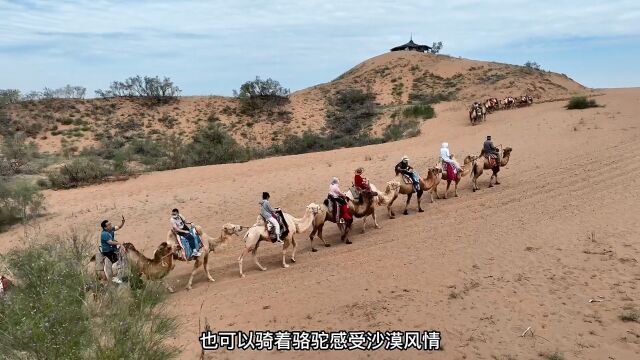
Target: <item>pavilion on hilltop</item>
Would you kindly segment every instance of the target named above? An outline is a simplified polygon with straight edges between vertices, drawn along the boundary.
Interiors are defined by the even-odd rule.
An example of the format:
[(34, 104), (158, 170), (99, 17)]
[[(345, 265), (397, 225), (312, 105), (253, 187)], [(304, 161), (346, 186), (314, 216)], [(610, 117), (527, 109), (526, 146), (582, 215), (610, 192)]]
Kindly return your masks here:
[(403, 45), (397, 46), (391, 49), (390, 51), (414, 51), (423, 52), (428, 51), (432, 48), (431, 47), (426, 45), (421, 45), (417, 44), (412, 40), (412, 36), (411, 35), (410, 41), (407, 43)]

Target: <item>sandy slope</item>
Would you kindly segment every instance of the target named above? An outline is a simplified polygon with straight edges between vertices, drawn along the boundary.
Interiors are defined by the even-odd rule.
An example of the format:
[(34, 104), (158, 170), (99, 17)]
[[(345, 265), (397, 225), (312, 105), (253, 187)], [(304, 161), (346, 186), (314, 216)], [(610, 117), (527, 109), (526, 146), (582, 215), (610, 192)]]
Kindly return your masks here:
[[(458, 157), (478, 152), (485, 135), (492, 134), (497, 143), (514, 147), (512, 161), (501, 173), (502, 185), (486, 190), (488, 176), (480, 179), (481, 191), (472, 194), (468, 178), (461, 183), (460, 198), (427, 203), (423, 215), (414, 212), (391, 221), (379, 210), (382, 229), (352, 236), (353, 245), (340, 244), (333, 226), (325, 233), (334, 246), (311, 253), (305, 235), (296, 239), (301, 243), (296, 264), (287, 270), (280, 268), (278, 248), (268, 244), (259, 249), (268, 271), (260, 273), (250, 260), (245, 262), (246, 279), (238, 278), (236, 259), (242, 248), (240, 240), (214, 257), (213, 274), (217, 281), (209, 284), (199, 272), (191, 292), (181, 291), (170, 297), (171, 312), (181, 316), (181, 329), (175, 341), (184, 347), (183, 359), (195, 359), (199, 353), (198, 320), (207, 317), (216, 330), (306, 329), (337, 330), (441, 329), (444, 351), (431, 356), (442, 359), (537, 359), (539, 351), (558, 350), (568, 359), (640, 359), (640, 324), (619, 321), (624, 306), (640, 306), (640, 268), (639, 167), (640, 131), (635, 111), (640, 104), (640, 89), (610, 90), (597, 99), (607, 107), (580, 111), (563, 110), (564, 102), (552, 102), (492, 115), (486, 123), (470, 127), (462, 108), (441, 104), (438, 117), (424, 124), (422, 137), (377, 146), (263, 160), (248, 163), (187, 169), (144, 175), (130, 181), (61, 192), (47, 192), (51, 215), (39, 224), (43, 230), (59, 231), (72, 226), (97, 229), (100, 219), (125, 214), (129, 222), (119, 235), (121, 240), (132, 241), (148, 255), (165, 236), (169, 211), (175, 206), (214, 235), (225, 221), (248, 225), (256, 219), (260, 191), (270, 190), (275, 204), (299, 217), (308, 203), (322, 201), (331, 175), (340, 176), (346, 184), (356, 166), (366, 166), (366, 174), (378, 187), (393, 176), (393, 166), (405, 152), (419, 170), (435, 162), (441, 141), (447, 141)], [(425, 358), (419, 352), (339, 353), (219, 353), (210, 355), (214, 359), (297, 358)], [(22, 229), (0, 235), (0, 252), (16, 245)], [(169, 279), (182, 287), (191, 267), (181, 262)], [(519, 337), (529, 325), (538, 337)], [(587, 303), (598, 295), (604, 297), (605, 302)]]

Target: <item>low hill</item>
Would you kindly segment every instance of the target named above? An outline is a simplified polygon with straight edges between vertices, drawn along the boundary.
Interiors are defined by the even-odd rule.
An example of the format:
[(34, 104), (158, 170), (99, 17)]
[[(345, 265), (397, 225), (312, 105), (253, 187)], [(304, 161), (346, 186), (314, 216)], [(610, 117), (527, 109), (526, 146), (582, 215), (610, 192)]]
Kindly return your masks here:
[(205, 97), (180, 97), (176, 102), (159, 106), (148, 107), (139, 99), (116, 98), (112, 99), (31, 101), (11, 105), (1, 122), (9, 129), (26, 131), (32, 138), (36, 139), (41, 151), (56, 152), (66, 149), (72, 153), (90, 145), (97, 145), (106, 133), (115, 134), (125, 140), (148, 137), (155, 139), (174, 134), (181, 138), (190, 137), (195, 128), (213, 118), (221, 123), (226, 131), (239, 143), (266, 146), (281, 142), (289, 135), (300, 135), (307, 130), (317, 134), (326, 133), (326, 116), (330, 101), (337, 91), (356, 88), (373, 93), (379, 106), (374, 123), (367, 130), (378, 136), (392, 120), (398, 107), (413, 103), (434, 103), (444, 101), (457, 101), (465, 104), (477, 99), (528, 94), (533, 96), (536, 102), (560, 99), (586, 92), (586, 88), (564, 75), (520, 66), (455, 58), (449, 56), (410, 52), (390, 52), (365, 61), (351, 69), (333, 81), (295, 92), (289, 96), (290, 101), (282, 110), (284, 117), (255, 117), (244, 115), (239, 111), (240, 103), (237, 98), (213, 96)]

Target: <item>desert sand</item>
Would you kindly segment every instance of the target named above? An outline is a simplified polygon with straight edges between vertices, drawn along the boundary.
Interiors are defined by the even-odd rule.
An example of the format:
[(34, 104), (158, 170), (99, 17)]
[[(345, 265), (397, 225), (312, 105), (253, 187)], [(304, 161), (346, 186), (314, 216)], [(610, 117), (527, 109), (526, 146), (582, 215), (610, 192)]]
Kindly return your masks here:
[[(334, 224), (326, 226), (325, 237), (334, 246), (311, 253), (307, 236), (299, 236), (297, 262), (287, 269), (281, 268), (279, 247), (267, 243), (260, 247), (261, 261), (269, 270), (260, 272), (250, 260), (245, 262), (245, 279), (239, 278), (236, 260), (243, 246), (240, 238), (212, 257), (211, 272), (217, 282), (208, 283), (201, 270), (197, 273), (192, 291), (183, 290), (192, 265), (180, 262), (168, 279), (180, 291), (169, 296), (168, 311), (179, 316), (180, 330), (174, 341), (183, 348), (183, 359), (199, 358), (199, 325), (206, 317), (215, 330), (441, 330), (443, 351), (426, 355), (421, 352), (217, 352), (206, 355), (212, 359), (321, 359), (332, 358), (537, 359), (542, 351), (559, 351), (568, 359), (640, 359), (640, 324), (620, 321), (619, 317), (625, 307), (640, 306), (640, 265), (640, 204), (639, 127), (640, 89), (610, 89), (595, 98), (606, 107), (569, 111), (563, 108), (567, 101), (548, 102), (525, 108), (492, 114), (485, 123), (471, 127), (463, 104), (445, 103), (436, 106), (438, 117), (424, 123), (420, 137), (374, 146), (148, 174), (128, 181), (65, 191), (46, 191), (50, 214), (38, 223), (41, 232), (61, 233), (72, 227), (94, 230), (97, 243), (100, 219), (117, 219), (124, 213), (128, 224), (118, 233), (119, 240), (132, 242), (148, 256), (165, 237), (171, 208), (175, 207), (214, 236), (226, 221), (249, 226), (256, 219), (261, 191), (270, 191), (273, 204), (299, 217), (307, 204), (324, 200), (332, 176), (340, 177), (345, 191), (357, 166), (365, 166), (365, 174), (378, 188), (393, 177), (393, 167), (405, 153), (421, 173), (436, 162), (441, 142), (447, 141), (457, 158), (478, 153), (486, 135), (493, 135), (494, 143), (513, 147), (512, 160), (500, 173), (501, 185), (487, 190), (489, 176), (485, 173), (479, 180), (480, 192), (472, 193), (469, 178), (462, 179), (458, 197), (424, 204), (425, 213), (417, 214), (414, 201), (408, 215), (389, 220), (384, 209), (377, 210), (382, 228), (359, 235), (361, 221), (355, 222), (351, 245), (341, 244)], [(0, 252), (20, 244), (21, 227), (0, 235)], [(529, 326), (535, 335), (520, 337)], [(394, 205), (397, 211), (404, 205), (403, 197)], [(599, 296), (605, 301), (588, 303)]]

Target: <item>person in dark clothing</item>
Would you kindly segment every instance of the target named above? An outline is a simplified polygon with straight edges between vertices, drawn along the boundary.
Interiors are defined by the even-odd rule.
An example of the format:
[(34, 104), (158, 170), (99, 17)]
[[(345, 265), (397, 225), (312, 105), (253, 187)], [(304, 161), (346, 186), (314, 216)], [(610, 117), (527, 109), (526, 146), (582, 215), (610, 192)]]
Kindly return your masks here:
[(483, 145), (483, 150), (487, 157), (492, 157), (496, 159), (497, 165), (499, 168), (501, 162), (499, 149), (494, 146), (492, 141), (491, 136), (487, 136), (486, 140)]
[(420, 191), (420, 180), (414, 171), (414, 170), (409, 164), (409, 159), (407, 155), (404, 155), (401, 160), (402, 161), (395, 166), (395, 171), (396, 175), (403, 174), (409, 177), (412, 181), (414, 189), (416, 192)]

